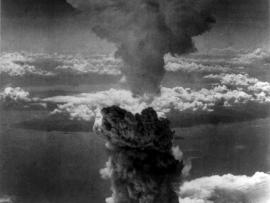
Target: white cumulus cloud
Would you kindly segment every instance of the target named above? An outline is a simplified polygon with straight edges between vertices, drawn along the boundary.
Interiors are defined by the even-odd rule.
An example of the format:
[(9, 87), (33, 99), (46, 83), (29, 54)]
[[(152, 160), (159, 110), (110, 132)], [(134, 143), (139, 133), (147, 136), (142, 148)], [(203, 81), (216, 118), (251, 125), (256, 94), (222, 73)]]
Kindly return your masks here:
[(1, 101), (6, 101), (23, 102), (30, 102), (31, 100), (29, 92), (26, 91), (19, 87), (11, 88), (13, 87), (6, 87), (0, 94)]
[(270, 175), (262, 172), (256, 172), (253, 176), (249, 177), (244, 175), (235, 176), (231, 174), (220, 176), (216, 175), (208, 177), (204, 177), (193, 180), (186, 182), (180, 187), (179, 196), (179, 202), (190, 203), (245, 203), (249, 202), (266, 203), (270, 201)]
[(26, 91), (20, 87), (7, 87), (2, 91), (0, 93), (0, 104), (7, 108), (14, 107), (27, 108), (31, 107), (38, 108), (45, 108), (47, 107), (46, 103), (41, 102), (40, 98), (32, 97), (28, 91)]
[(51, 75), (51, 73), (44, 70), (38, 69), (34, 66), (27, 63), (27, 62), (31, 62), (33, 59), (33, 55), (32, 55), (25, 53), (13, 52), (15, 53), (1, 53), (0, 56), (0, 74), (6, 73), (7, 74), (10, 76), (21, 76), (29, 74), (40, 75), (47, 75), (45, 76)]
[(230, 68), (226, 66), (222, 66), (218, 64), (205, 65), (201, 63), (200, 64), (200, 60), (191, 59), (186, 57), (173, 57), (169, 55), (166, 55), (165, 58), (165, 70), (169, 72), (173, 72), (192, 73), (200, 73), (204, 74), (211, 73), (225, 73), (230, 71)]
[(232, 48), (228, 48), (224, 49), (214, 49), (207, 52), (199, 52), (188, 55), (177, 57), (173, 57), (169, 55), (165, 56), (165, 61), (167, 62), (165, 67), (167, 71), (180, 71), (185, 72), (218, 73), (240, 73), (244, 70), (248, 71), (250, 69), (252, 70), (257, 69), (267, 71), (270, 65), (270, 54), (269, 52), (259, 48), (254, 50), (239, 50)]
[(250, 77), (246, 74), (220, 74), (216, 75), (210, 74), (212, 75), (205, 76), (205, 78), (219, 80), (219, 82), (229, 88), (234, 90), (246, 92), (247, 94), (252, 95), (251, 99), (260, 102), (270, 102), (269, 98), (270, 94), (270, 83), (261, 81), (256, 78)]
[(68, 115), (70, 115), (71, 119), (94, 120), (98, 110), (106, 106), (117, 105), (134, 113), (138, 113), (145, 108), (149, 106), (153, 107), (158, 112), (159, 116), (165, 116), (172, 111), (210, 112), (215, 110), (216, 107), (232, 108), (238, 105), (242, 105), (250, 103), (259, 104), (270, 104), (270, 83), (260, 81), (254, 78), (250, 78), (246, 75), (224, 74), (219, 75), (209, 75), (205, 78), (218, 80), (216, 85), (209, 89), (203, 88), (199, 90), (194, 90), (189, 88), (177, 87), (171, 88), (161, 87), (159, 95), (152, 97), (146, 95), (141, 97), (134, 97), (130, 91), (126, 90), (119, 90), (113, 89), (92, 93), (84, 93), (76, 95), (66, 96), (57, 96), (43, 99), (43, 102), (52, 102), (58, 104), (58, 108), (52, 113), (62, 113)]
[(245, 111), (245, 105), (254, 105), (256, 110), (259, 104), (263, 109), (270, 105), (270, 83), (261, 81), (255, 78), (250, 77), (246, 74), (212, 74), (205, 76), (205, 80), (211, 80), (213, 84), (209, 88), (195, 89), (180, 87), (175, 87), (171, 88), (165, 87), (161, 87), (159, 95), (155, 95), (133, 96), (132, 92), (128, 90), (118, 89), (112, 89), (90, 93), (84, 93), (72, 95), (48, 97), (43, 99), (30, 97), (28, 92), (19, 87), (14, 88), (8, 87), (3, 90), (0, 95), (1, 101), (5, 103), (32, 103), (52, 104), (58, 107), (50, 113), (55, 114), (60, 114), (64, 115), (72, 120), (94, 121), (100, 109), (108, 106), (117, 105), (133, 113), (140, 113), (145, 107), (153, 107), (157, 112), (159, 116), (168, 116), (171, 112), (204, 113), (218, 112), (218, 108), (223, 111), (230, 110)]
[(264, 63), (270, 63), (270, 53), (265, 51), (262, 49), (258, 48), (250, 52), (244, 53), (239, 55), (239, 57), (235, 57), (233, 60), (233, 62), (242, 64), (246, 64), (259, 63), (259, 62)]
[(138, 98), (133, 97), (131, 92), (127, 90), (122, 90), (110, 89), (110, 90), (93, 93), (84, 93), (76, 95), (70, 96), (59, 96), (48, 98), (43, 99), (44, 102), (50, 102), (59, 103), (58, 108), (51, 113), (59, 113), (66, 114), (70, 115), (71, 119), (94, 120), (96, 114), (98, 110), (104, 107), (108, 106), (117, 105), (130, 111), (136, 113), (142, 110), (147, 107), (146, 102), (142, 101), (142, 98)]
[[(21, 76), (28, 75), (49, 76), (53, 76), (60, 75), (64, 73), (77, 74), (81, 75), (83, 74), (94, 73), (102, 75), (115, 75), (113, 76), (121, 75), (121, 71), (122, 65), (121, 60), (114, 58), (113, 54), (105, 55), (92, 55), (88, 56), (74, 55), (50, 54), (36, 54), (25, 52), (17, 52), (7, 53), (5, 52), (0, 54), (0, 74), (6, 73), (10, 76)], [(42, 63), (46, 64), (46, 62), (55, 62), (55, 67), (49, 68), (45, 66), (47, 65), (42, 66)]]
[(63, 63), (63, 64), (56, 67), (57, 71), (70, 71), (74, 73), (75, 74), (96, 73), (102, 75), (121, 75), (121, 71), (122, 65), (121, 60), (114, 57), (113, 54), (109, 54), (111, 55), (93, 55), (88, 57), (67, 55), (55, 55), (56, 59), (57, 59)]
[[(63, 74), (77, 75), (92, 74), (118, 76), (122, 76), (123, 63), (121, 59), (115, 58), (113, 53), (105, 55), (100, 54), (85, 56), (77, 54), (79, 55), (47, 54), (23, 52), (4, 52), (0, 54), (0, 74), (7, 74), (12, 77), (17, 76), (33, 75), (51, 77)], [(168, 54), (164, 56), (165, 64), (164, 68), (168, 72), (179, 72), (182, 74), (204, 74), (235, 73), (241, 73), (244, 68), (252, 68), (255, 64), (257, 68), (269, 67), (270, 61), (270, 54), (262, 49), (258, 49), (250, 51), (236, 50), (232, 48), (217, 50), (213, 50), (206, 53), (198, 53), (187, 55), (174, 57)], [(55, 62), (55, 67), (46, 68), (48, 67), (41, 64), (47, 62)]]

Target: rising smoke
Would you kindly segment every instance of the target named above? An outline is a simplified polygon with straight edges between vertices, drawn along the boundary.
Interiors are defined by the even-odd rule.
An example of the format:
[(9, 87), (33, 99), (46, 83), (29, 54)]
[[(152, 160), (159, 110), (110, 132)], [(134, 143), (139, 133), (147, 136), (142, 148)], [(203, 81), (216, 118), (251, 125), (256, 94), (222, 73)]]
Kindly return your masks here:
[(159, 119), (155, 111), (151, 108), (144, 109), (141, 114), (134, 115), (127, 111), (116, 106), (104, 108), (101, 112), (102, 116), (97, 119), (94, 128), (97, 134), (106, 138), (110, 158), (106, 164), (106, 168), (101, 170), (101, 175), (106, 178), (110, 178), (113, 192), (112, 197), (107, 199), (106, 203), (178, 203), (177, 186), (179, 185), (181, 174), (185, 169), (182, 158), (182, 153), (178, 147), (172, 147), (173, 133), (169, 126), (169, 121), (166, 119)]
[(123, 59), (125, 66), (124, 72), (130, 87), (134, 94), (155, 93), (159, 93), (159, 86), (164, 74), (164, 54), (168, 53), (175, 54), (183, 54), (196, 50), (192, 41), (192, 37), (199, 35), (211, 28), (211, 24), (215, 22), (214, 18), (210, 14), (210, 0), (204, 0), (200, 1), (194, 0), (101, 0), (67, 0), (72, 6), (82, 11), (86, 14), (91, 22), (91, 28), (98, 36), (116, 44), (118, 49), (116, 55)]

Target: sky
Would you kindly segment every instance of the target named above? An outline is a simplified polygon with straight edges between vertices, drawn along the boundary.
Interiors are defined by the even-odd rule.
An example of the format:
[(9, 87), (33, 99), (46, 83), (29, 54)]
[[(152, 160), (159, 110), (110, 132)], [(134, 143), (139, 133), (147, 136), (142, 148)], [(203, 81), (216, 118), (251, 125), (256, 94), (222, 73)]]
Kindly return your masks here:
[[(213, 27), (202, 35), (194, 38), (195, 45), (200, 52), (187, 55), (175, 55), (165, 54), (161, 77), (160, 90), (159, 94), (134, 96), (128, 85), (123, 57), (117, 59), (112, 52), (116, 49), (114, 45), (98, 37), (90, 28), (91, 19), (66, 1), (73, 2), (78, 0), (1, 0), (1, 43), (0, 62), (0, 114), (5, 116), (0, 117), (0, 156), (0, 201), (13, 202), (12, 198), (17, 197), (16, 202), (24, 203), (49, 202), (94, 202), (101, 203), (109, 194), (109, 183), (102, 181), (98, 170), (105, 166), (110, 170), (110, 164), (104, 164), (107, 159), (103, 140), (98, 138), (91, 129), (101, 121), (100, 109), (109, 106), (116, 105), (135, 114), (150, 106), (157, 111), (158, 116), (167, 117), (171, 122), (171, 126), (179, 137), (175, 142), (193, 165), (187, 164), (190, 182), (186, 182), (180, 189), (181, 201), (190, 202), (202, 202), (225, 196), (233, 199), (252, 196), (259, 183), (270, 182), (270, 174), (265, 174), (270, 168), (270, 136), (270, 79), (269, 0), (213, 0), (212, 8), (216, 21)], [(84, 3), (88, 1), (101, 3), (108, 0), (81, 0)], [(122, 0), (133, 4), (142, 0)], [(231, 199), (225, 199), (224, 202), (235, 202)], [(156, 61), (149, 57), (144, 57), (149, 61)], [(154, 69), (150, 69), (150, 79)], [(143, 82), (140, 87), (146, 89)], [(254, 197), (263, 195), (254, 193)], [(248, 185), (247, 190), (241, 186)], [(150, 66), (146, 63), (146, 68), (155, 66)]]
[[(1, 51), (25, 50), (35, 52), (67, 52), (86, 53), (111, 52), (114, 46), (98, 38), (88, 27), (88, 19), (80, 17), (80, 11), (74, 8), (64, 0), (8, 0), (1, 0)], [(216, 0), (212, 3), (213, 13), (217, 21), (212, 30), (195, 39), (197, 48), (202, 51), (214, 48), (234, 47), (236, 48), (253, 49), (257, 47), (269, 49), (269, 0)]]
[(32, 52), (63, 52), (61, 53), (70, 52), (84, 52), (88, 53), (98, 49), (99, 53), (111, 46), (109, 45), (96, 37), (89, 29), (82, 20), (77, 18), (77, 11), (64, 0), (41, 0), (37, 1), (33, 0), (24, 0), (18, 1), (14, 0), (8, 1), (4, 0), (2, 3), (1, 28), (2, 26), (1, 38), (2, 44), (1, 49), (6, 51), (25, 50)]
[(268, 0), (260, 0), (256, 1), (252, 0), (221, 0), (216, 3), (213, 10), (217, 19), (217, 23), (214, 27), (212, 31), (207, 35), (203, 36), (201, 42), (204, 42), (206, 47), (209, 46), (227, 46), (246, 49), (251, 48), (261, 47), (269, 50), (269, 15), (270, 9)]

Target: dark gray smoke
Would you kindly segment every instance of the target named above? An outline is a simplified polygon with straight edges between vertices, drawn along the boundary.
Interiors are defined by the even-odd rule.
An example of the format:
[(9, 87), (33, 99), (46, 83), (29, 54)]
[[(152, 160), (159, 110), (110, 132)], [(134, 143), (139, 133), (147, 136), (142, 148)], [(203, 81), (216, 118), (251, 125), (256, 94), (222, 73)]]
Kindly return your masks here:
[(91, 23), (92, 29), (98, 36), (116, 44), (118, 50), (116, 55), (121, 57), (125, 64), (125, 68), (124, 72), (131, 89), (135, 94), (150, 93), (157, 93), (159, 90), (159, 86), (164, 74), (164, 62), (163, 57), (165, 53), (178, 54), (182, 54), (194, 51), (195, 47), (192, 41), (192, 37), (199, 35), (210, 29), (211, 24), (215, 22), (214, 18), (210, 14), (210, 0), (112, 0), (66, 0), (74, 7), (79, 9), (90, 15), (89, 20)]
[(106, 168), (101, 170), (102, 177), (110, 178), (112, 186), (112, 197), (107, 199), (107, 203), (178, 203), (178, 197), (175, 191), (179, 185), (182, 171), (184, 165), (179, 152), (179, 148), (172, 148), (173, 133), (169, 126), (169, 121), (166, 119), (159, 119), (155, 111), (150, 108), (143, 110), (141, 114), (134, 115), (127, 111), (116, 106), (112, 106), (103, 109), (101, 113), (103, 117), (101, 121), (95, 129), (97, 133), (106, 138), (107, 144), (109, 151), (109, 159), (106, 165)]

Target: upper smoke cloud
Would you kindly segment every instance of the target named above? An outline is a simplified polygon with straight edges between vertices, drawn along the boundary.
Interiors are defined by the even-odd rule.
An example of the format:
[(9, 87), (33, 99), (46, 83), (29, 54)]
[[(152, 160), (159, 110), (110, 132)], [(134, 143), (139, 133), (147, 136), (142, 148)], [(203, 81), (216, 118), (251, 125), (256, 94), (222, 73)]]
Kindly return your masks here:
[(192, 37), (199, 35), (208, 30), (215, 21), (210, 14), (210, 0), (204, 0), (200, 1), (192, 0), (140, 0), (136, 1), (132, 0), (105, 0), (101, 1), (93, 0), (66, 0), (74, 7), (87, 12), (90, 16), (92, 29), (99, 37), (104, 38), (111, 42), (115, 43), (118, 49), (116, 55), (121, 57), (125, 64), (126, 69), (124, 71), (131, 89), (135, 94), (150, 93), (155, 93), (159, 91), (159, 86), (164, 74), (164, 62), (163, 55), (169, 52), (173, 54), (182, 54), (194, 51), (195, 47), (192, 41)]

